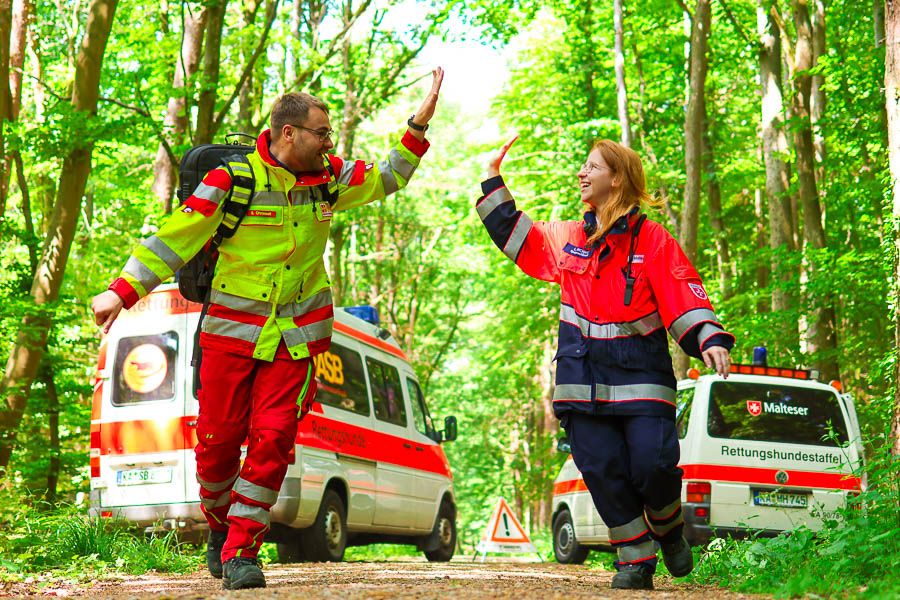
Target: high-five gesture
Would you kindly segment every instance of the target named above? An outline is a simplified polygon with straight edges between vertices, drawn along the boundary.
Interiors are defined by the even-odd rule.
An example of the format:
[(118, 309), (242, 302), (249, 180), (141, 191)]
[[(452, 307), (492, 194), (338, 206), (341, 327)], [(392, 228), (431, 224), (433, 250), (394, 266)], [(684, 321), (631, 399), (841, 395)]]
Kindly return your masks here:
[(425, 130), (435, 111), (444, 75), (444, 71), (442, 67), (436, 67), (432, 72), (432, 85), (431, 89), (419, 108), (416, 112), (410, 119), (409, 124), (411, 133), (420, 140), (424, 140)]
[(491, 158), (487, 166), (487, 177), (490, 178), (500, 175), (500, 166), (510, 148), (518, 138), (518, 135), (516, 135), (503, 145), (498, 154)]

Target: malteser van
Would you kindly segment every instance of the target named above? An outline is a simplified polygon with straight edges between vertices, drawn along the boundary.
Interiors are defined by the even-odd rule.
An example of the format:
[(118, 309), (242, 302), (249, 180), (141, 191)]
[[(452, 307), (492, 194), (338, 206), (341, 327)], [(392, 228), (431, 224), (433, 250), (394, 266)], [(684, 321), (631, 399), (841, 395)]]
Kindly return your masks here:
[[(682, 495), (686, 537), (693, 545), (704, 545), (711, 537), (746, 536), (750, 531), (769, 536), (804, 525), (814, 530), (821, 527), (822, 517), (844, 505), (848, 493), (858, 493), (863, 484), (857, 474), (861, 471), (863, 455), (859, 426), (851, 395), (841, 393), (838, 381), (827, 385), (814, 380), (815, 371), (767, 367), (763, 365), (733, 365), (727, 380), (715, 375), (702, 375), (692, 369), (692, 378), (678, 383), (676, 425), (681, 445), (680, 467), (685, 471)], [(553, 545), (558, 562), (583, 563), (590, 549), (610, 549), (608, 530), (596, 510), (575, 463), (568, 456), (553, 486)], [(559, 448), (568, 451), (567, 444), (562, 439)]]
[[(341, 560), (346, 546), (380, 542), (416, 543), (429, 560), (444, 561), (451, 559), (456, 545), (456, 506), (450, 466), (440, 444), (456, 438), (456, 418), (446, 417), (444, 431), (436, 431), (414, 372), (402, 351), (387, 331), (350, 313), (375, 314), (371, 307), (336, 308), (332, 348), (315, 359), (319, 392), (311, 411), (300, 424), (293, 460), (271, 514), (272, 528), (266, 540), (275, 542), (282, 562)], [(193, 393), (191, 358), (200, 305), (186, 301), (174, 285), (163, 286), (120, 315), (101, 347), (94, 387), (91, 429), (91, 514), (123, 518), (143, 527), (164, 527), (202, 535), (207, 526), (199, 508), (194, 456), (198, 403)]]

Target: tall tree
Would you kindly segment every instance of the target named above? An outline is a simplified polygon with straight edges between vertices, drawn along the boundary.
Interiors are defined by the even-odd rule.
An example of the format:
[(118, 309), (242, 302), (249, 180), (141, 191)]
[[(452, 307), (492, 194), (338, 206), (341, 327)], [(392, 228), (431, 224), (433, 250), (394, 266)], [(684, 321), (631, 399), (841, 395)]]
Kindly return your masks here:
[(12, 25), (12, 0), (0, 0), (0, 158), (0, 164), (2, 168), (0, 174), (0, 217), (4, 216), (9, 188), (9, 170), (10, 162), (7, 158), (5, 150), (6, 146), (5, 134), (7, 127), (6, 123), (12, 119), (12, 100), (10, 90), (10, 44)]
[(628, 109), (626, 80), (625, 79), (624, 34), (623, 0), (614, 0), (614, 30), (615, 40), (614, 44), (618, 115), (621, 129), (621, 143), (629, 148), (632, 144), (632, 135)]
[[(81, 208), (83, 195), (91, 169), (93, 140), (88, 139), (76, 141), (64, 159), (49, 231), (31, 288), (35, 311), (22, 319), (14, 346), (11, 351), (1, 387), (6, 401), (0, 407), (0, 474), (5, 474), (14, 444), (14, 438), (34, 380), (36, 376), (52, 321), (49, 310), (58, 297)], [(93, 0), (90, 5), (85, 30), (76, 59), (71, 106), (76, 118), (92, 119), (97, 109), (102, 62), (118, 0)]]
[(199, 65), (202, 42), (207, 18), (207, 8), (201, 7), (191, 10), (187, 0), (182, 0), (181, 9), (184, 13), (181, 47), (175, 65), (172, 89), (172, 94), (169, 99), (163, 125), (164, 129), (163, 134), (164, 140), (160, 142), (154, 164), (154, 181), (151, 189), (164, 207), (166, 213), (171, 212), (173, 196), (177, 179), (177, 162), (173, 153), (173, 147), (182, 143), (189, 124), (188, 101), (191, 96), (190, 83), (197, 71)]
[[(893, 251), (893, 306), (895, 331), (894, 348), (895, 354), (900, 348), (900, 282), (900, 1), (885, 0), (885, 14), (886, 50), (884, 86), (885, 90), (889, 145), (888, 151), (891, 185), (894, 253)], [(895, 358), (894, 387), (894, 406), (891, 427), (892, 450), (895, 456), (900, 456), (900, 361)]]
[(214, 127), (215, 109), (219, 80), (221, 48), (227, 0), (210, 0), (206, 7), (207, 21), (203, 51), (203, 68), (197, 108), (197, 118), (193, 144), (205, 144), (211, 142), (215, 134)]

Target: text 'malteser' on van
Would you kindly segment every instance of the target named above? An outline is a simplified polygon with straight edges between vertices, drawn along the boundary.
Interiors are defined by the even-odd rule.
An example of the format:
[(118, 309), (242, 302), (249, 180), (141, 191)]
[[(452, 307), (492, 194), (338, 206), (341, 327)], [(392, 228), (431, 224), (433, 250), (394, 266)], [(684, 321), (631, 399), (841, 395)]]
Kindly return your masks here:
[[(414, 544), (432, 561), (449, 561), (456, 547), (456, 506), (450, 466), (440, 444), (456, 438), (456, 418), (446, 417), (443, 430), (436, 429), (413, 370), (403, 352), (387, 331), (350, 313), (378, 317), (373, 308), (335, 308), (334, 334), (331, 349), (315, 358), (318, 394), (310, 413), (301, 421), (296, 441), (295, 454), (271, 514), (272, 527), (266, 540), (276, 542), (280, 561), (341, 561), (346, 546), (390, 542)], [(166, 527), (199, 537), (208, 530), (200, 509), (194, 452), (198, 406), (193, 390), (191, 359), (193, 340), (201, 306), (184, 300), (175, 285), (164, 285), (121, 314), (102, 343), (94, 383), (91, 429), (91, 514), (121, 518), (147, 528)]]
[[(678, 382), (676, 426), (680, 440), (680, 466), (684, 471), (682, 494), (686, 538), (693, 545), (703, 545), (713, 537), (744, 537), (751, 533), (770, 537), (802, 525), (814, 530), (821, 529), (823, 517), (845, 505), (848, 494), (858, 493), (865, 484), (860, 478), (863, 456), (859, 425), (851, 395), (841, 393), (839, 384), (827, 385), (815, 380), (815, 371), (767, 367), (762, 353), (758, 365), (733, 365), (728, 380), (716, 375), (701, 375), (694, 369), (691, 378)], [(568, 457), (555, 480), (553, 494), (553, 545), (558, 562), (582, 563), (591, 549), (610, 550), (608, 529), (600, 518), (575, 463)], [(564, 440), (560, 440), (560, 450), (569, 451)]]

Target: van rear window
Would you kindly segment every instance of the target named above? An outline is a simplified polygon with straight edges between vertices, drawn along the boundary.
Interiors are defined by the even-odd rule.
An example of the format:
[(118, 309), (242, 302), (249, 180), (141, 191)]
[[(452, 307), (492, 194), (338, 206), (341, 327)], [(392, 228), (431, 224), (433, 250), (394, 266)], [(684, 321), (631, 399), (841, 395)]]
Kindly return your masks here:
[(176, 360), (178, 353), (178, 335), (174, 330), (160, 334), (126, 337), (119, 340), (116, 349), (116, 356), (113, 377), (113, 405), (118, 406), (139, 404), (143, 402), (169, 400), (175, 398), (175, 382)]
[(712, 437), (823, 446), (842, 445), (848, 441), (847, 428), (842, 415), (836, 394), (829, 391), (795, 387), (732, 382), (716, 382), (711, 385), (708, 421), (708, 432)]
[(314, 357), (318, 389), (316, 398), (317, 402), (368, 416), (370, 412), (362, 361), (359, 353), (332, 342), (329, 350)]

